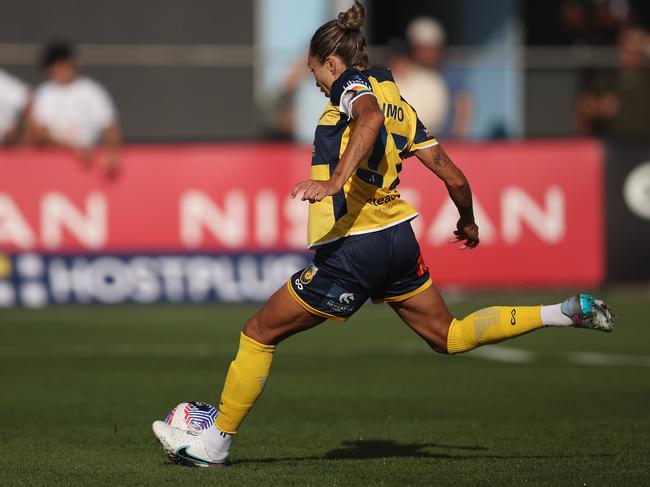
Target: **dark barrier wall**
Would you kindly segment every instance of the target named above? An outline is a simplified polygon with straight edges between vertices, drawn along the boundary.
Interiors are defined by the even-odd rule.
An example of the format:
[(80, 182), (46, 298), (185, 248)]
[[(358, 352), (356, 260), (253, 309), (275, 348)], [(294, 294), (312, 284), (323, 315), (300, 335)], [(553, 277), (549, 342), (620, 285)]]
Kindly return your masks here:
[(247, 0), (225, 3), (212, 0), (98, 0), (90, 2), (86, 0), (67, 0), (59, 1), (37, 0), (23, 0), (16, 2), (3, 0), (0, 4), (2, 13), (0, 17), (0, 42), (40, 42), (56, 36), (67, 35), (80, 42), (96, 43), (189, 44), (251, 44), (253, 39), (253, 0)]
[[(66, 38), (80, 44), (103, 45), (109, 50), (97, 53), (89, 66), (84, 66), (84, 72), (102, 83), (114, 97), (127, 137), (139, 141), (252, 139), (259, 136), (258, 116), (254, 103), (254, 76), (251, 56), (246, 49), (241, 53), (238, 47), (254, 45), (254, 0), (240, 0), (228, 3), (212, 0), (125, 0), (103, 1), (73, 0), (58, 1), (44, 0), (0, 0), (0, 44), (5, 44), (4, 59), (14, 59), (13, 63), (0, 61), (2, 67), (36, 87), (42, 79), (39, 69), (30, 63), (36, 63), (37, 46), (53, 38)], [(145, 51), (140, 58), (139, 46), (182, 45), (195, 55), (192, 59), (182, 58), (186, 51), (166, 53)], [(219, 46), (217, 51), (192, 51), (191, 47)], [(120, 46), (129, 46), (129, 56), (121, 56)]]
[(607, 272), (609, 281), (650, 281), (650, 146), (646, 143), (608, 143), (607, 148)]

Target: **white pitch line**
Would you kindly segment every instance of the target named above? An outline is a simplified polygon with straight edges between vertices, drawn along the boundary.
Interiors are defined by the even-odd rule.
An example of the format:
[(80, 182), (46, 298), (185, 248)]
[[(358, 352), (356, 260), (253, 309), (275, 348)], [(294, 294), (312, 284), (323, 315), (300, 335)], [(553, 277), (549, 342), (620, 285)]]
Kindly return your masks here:
[[(650, 367), (650, 356), (617, 354), (575, 351), (562, 354), (561, 358), (561, 362), (573, 365), (590, 366), (621, 367)], [(540, 355), (531, 351), (500, 346), (488, 346), (474, 350), (468, 353), (467, 356), (485, 360), (507, 363), (531, 363), (539, 359)]]
[(574, 364), (580, 365), (599, 366), (628, 367), (650, 367), (650, 356), (615, 354), (587, 352), (569, 352), (566, 356), (568, 362)]
[(500, 346), (487, 346), (469, 352), (468, 356), (476, 358), (505, 363), (530, 363), (536, 360), (537, 354), (531, 351)]

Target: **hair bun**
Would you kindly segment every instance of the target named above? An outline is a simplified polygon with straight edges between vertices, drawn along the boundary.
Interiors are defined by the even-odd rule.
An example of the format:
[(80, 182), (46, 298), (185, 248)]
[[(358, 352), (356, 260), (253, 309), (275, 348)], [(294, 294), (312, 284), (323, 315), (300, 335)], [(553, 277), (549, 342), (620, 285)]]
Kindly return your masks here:
[(363, 6), (360, 2), (356, 1), (347, 11), (338, 14), (337, 24), (342, 28), (346, 30), (359, 30), (363, 25), (365, 18), (365, 10)]

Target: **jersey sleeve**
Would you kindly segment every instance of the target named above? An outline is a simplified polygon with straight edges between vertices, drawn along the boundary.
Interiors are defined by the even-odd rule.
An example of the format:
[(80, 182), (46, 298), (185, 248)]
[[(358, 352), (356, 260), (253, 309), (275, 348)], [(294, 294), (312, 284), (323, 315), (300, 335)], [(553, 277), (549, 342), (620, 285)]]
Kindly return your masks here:
[(417, 119), (415, 132), (413, 140), (409, 149), (409, 152), (414, 152), (421, 149), (428, 147), (434, 146), (438, 144), (437, 140), (426, 127), (425, 127), (418, 117)]
[(435, 146), (439, 143), (432, 134), (424, 125), (419, 118), (415, 109), (402, 97), (401, 99), (405, 106), (405, 110), (410, 126), (416, 125), (408, 139), (406, 147), (401, 153), (403, 160), (413, 155), (415, 151), (429, 147)]
[(353, 104), (360, 96), (369, 95), (375, 96), (372, 90), (372, 86), (368, 78), (358, 70), (354, 69), (348, 69), (333, 83), (330, 96), (331, 102), (334, 106), (337, 106), (340, 112), (346, 114), (349, 119), (353, 118), (352, 111)]

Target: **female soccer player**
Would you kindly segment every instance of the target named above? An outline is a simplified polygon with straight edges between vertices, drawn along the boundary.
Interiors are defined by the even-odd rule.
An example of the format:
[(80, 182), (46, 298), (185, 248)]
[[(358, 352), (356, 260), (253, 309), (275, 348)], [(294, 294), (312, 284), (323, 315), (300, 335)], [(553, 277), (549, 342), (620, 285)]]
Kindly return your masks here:
[(420, 122), (414, 109), (403, 98), (388, 69), (370, 69), (365, 39), (360, 30), (364, 20), (364, 9), (358, 1), (353, 6), (319, 28), (311, 39), (308, 62), (317, 85), (329, 101), (316, 129), (310, 179), (297, 183), (291, 195), (309, 201), (308, 242), (316, 251), (313, 262), (306, 268), (292, 276), (243, 327), (238, 352), (228, 371), (215, 424), (200, 432), (177, 429), (157, 420), (152, 429), (169, 457), (176, 461), (198, 466), (218, 466), (224, 464), (234, 435), (261, 393), (268, 375), (276, 345), (291, 335), (311, 328), (328, 319), (344, 321), (356, 312), (369, 297), (375, 302), (387, 302), (405, 322), (437, 352), (451, 354), (468, 351), (481, 345), (497, 342), (547, 326), (571, 326), (611, 331), (615, 325), (605, 303), (586, 294), (579, 294), (562, 303), (548, 306), (496, 306), (480, 310), (460, 320), (453, 318), (432, 281), (410, 224), (418, 213), (400, 197), (397, 187), (403, 159), (414, 155), (442, 181), (460, 214), (453, 242), (459, 242), (461, 250), (475, 248), (479, 243), (479, 231), (474, 219), (470, 187), (464, 175), (452, 162), (437, 141)]

